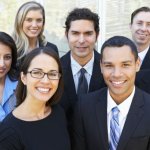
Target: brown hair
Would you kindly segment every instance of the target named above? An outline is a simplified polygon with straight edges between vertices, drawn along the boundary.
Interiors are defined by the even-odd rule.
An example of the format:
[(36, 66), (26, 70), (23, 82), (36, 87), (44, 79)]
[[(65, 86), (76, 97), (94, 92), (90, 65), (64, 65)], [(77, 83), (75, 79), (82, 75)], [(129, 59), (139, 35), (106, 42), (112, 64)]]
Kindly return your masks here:
[[(27, 74), (28, 70), (29, 67), (33, 59), (37, 56), (43, 53), (44, 54), (46, 54), (52, 57), (53, 58), (54, 58), (58, 65), (59, 71), (60, 75), (61, 73), (61, 77), (60, 77), (58, 86), (57, 90), (53, 96), (47, 101), (46, 105), (50, 105), (50, 106), (57, 103), (59, 100), (63, 92), (64, 83), (63, 82), (62, 73), (62, 69), (61, 65), (60, 60), (57, 53), (52, 49), (49, 47), (39, 47), (41, 48), (37, 48), (33, 50), (29, 53), (27, 55), (24, 60), (20, 71), (24, 73), (22, 74)], [(27, 91), (26, 84), (25, 86), (21, 80), (21, 77), (19, 77), (18, 85), (16, 91), (17, 102), (17, 106), (21, 104), (25, 99), (27, 95)]]

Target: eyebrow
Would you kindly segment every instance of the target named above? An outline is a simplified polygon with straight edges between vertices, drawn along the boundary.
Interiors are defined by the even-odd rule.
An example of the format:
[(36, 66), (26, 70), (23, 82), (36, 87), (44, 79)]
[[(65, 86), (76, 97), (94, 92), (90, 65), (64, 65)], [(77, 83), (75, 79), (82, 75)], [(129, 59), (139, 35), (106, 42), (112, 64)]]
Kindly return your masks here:
[[(88, 30), (83, 33), (95, 32), (93, 30)], [(76, 30), (71, 30), (71, 32), (75, 32), (80, 33), (80, 31)]]
[[(112, 64), (112, 62), (106, 61), (102, 61), (103, 64)], [(121, 63), (132, 63), (132, 61), (130, 60), (126, 60), (128, 61), (124, 61)]]
[[(39, 68), (34, 68), (31, 70), (36, 70), (43, 71), (43, 69)], [(50, 70), (47, 72), (60, 72), (57, 70)]]

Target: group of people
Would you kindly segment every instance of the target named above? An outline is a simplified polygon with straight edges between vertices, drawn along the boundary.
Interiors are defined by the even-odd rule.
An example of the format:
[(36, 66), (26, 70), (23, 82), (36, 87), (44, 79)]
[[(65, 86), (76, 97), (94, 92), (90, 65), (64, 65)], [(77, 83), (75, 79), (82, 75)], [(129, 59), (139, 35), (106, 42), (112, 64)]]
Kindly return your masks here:
[(139, 8), (132, 13), (130, 27), (133, 40), (123, 36), (114, 36), (104, 42), (101, 49), (101, 55), (96, 51), (95, 46), (100, 32), (99, 25), (99, 15), (86, 8), (74, 8), (68, 15), (65, 22), (65, 33), (70, 50), (63, 56), (59, 59), (59, 52), (57, 46), (52, 43), (47, 42), (43, 34), (45, 22), (45, 12), (42, 5), (34, 1), (30, 1), (22, 5), (19, 9), (16, 16), (13, 35), (11, 36), (4, 32), (0, 32), (0, 106), (0, 150), (47, 150), (51, 149), (56, 150), (144, 150), (150, 150), (150, 119), (149, 115), (150, 109), (150, 79), (148, 78), (150, 70), (150, 8), (146, 7)]

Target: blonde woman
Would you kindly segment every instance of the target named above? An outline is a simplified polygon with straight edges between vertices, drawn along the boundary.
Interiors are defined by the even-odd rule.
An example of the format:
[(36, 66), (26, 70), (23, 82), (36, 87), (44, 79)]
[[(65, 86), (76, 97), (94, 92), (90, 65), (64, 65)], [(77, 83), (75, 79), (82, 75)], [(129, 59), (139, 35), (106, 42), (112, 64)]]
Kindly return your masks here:
[(58, 51), (57, 46), (51, 43), (47, 42), (43, 34), (45, 22), (45, 12), (44, 8), (41, 4), (34, 1), (30, 1), (23, 4), (19, 9), (16, 15), (14, 27), (14, 30), (12, 36), (15, 42), (16, 42), (18, 57), (18, 66), (20, 69), (20, 65), (27, 53), (34, 49), (38, 47), (42, 47), (46, 46), (50, 47), (56, 51), (58, 54)]

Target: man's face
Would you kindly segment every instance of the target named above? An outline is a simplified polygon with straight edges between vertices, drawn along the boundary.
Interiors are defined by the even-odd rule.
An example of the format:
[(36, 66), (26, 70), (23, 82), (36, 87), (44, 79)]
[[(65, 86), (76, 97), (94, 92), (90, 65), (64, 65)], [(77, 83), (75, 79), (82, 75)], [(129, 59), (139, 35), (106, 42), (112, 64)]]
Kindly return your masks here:
[(131, 25), (131, 31), (133, 40), (137, 46), (142, 46), (142, 44), (145, 48), (148, 47), (148, 46), (150, 42), (150, 12), (139, 12), (133, 19), (133, 23)]
[(76, 21), (72, 21), (70, 27), (69, 31), (66, 34), (68, 40), (69, 46), (71, 50), (72, 55), (75, 60), (85, 59), (89, 60), (92, 56), (96, 40), (97, 40), (97, 36), (95, 31), (94, 28), (94, 23), (92, 21), (86, 20), (74, 20)]
[(111, 97), (117, 102), (115, 103), (120, 103), (126, 99), (132, 92), (134, 85), (135, 77), (136, 73), (139, 69), (139, 64), (140, 64), (139, 60), (135, 61), (135, 58), (131, 51), (130, 47), (128, 46), (124, 46), (120, 47), (107, 47), (104, 49), (102, 61), (100, 65), (101, 65), (101, 69), (105, 82), (107, 85), (108, 86)]

